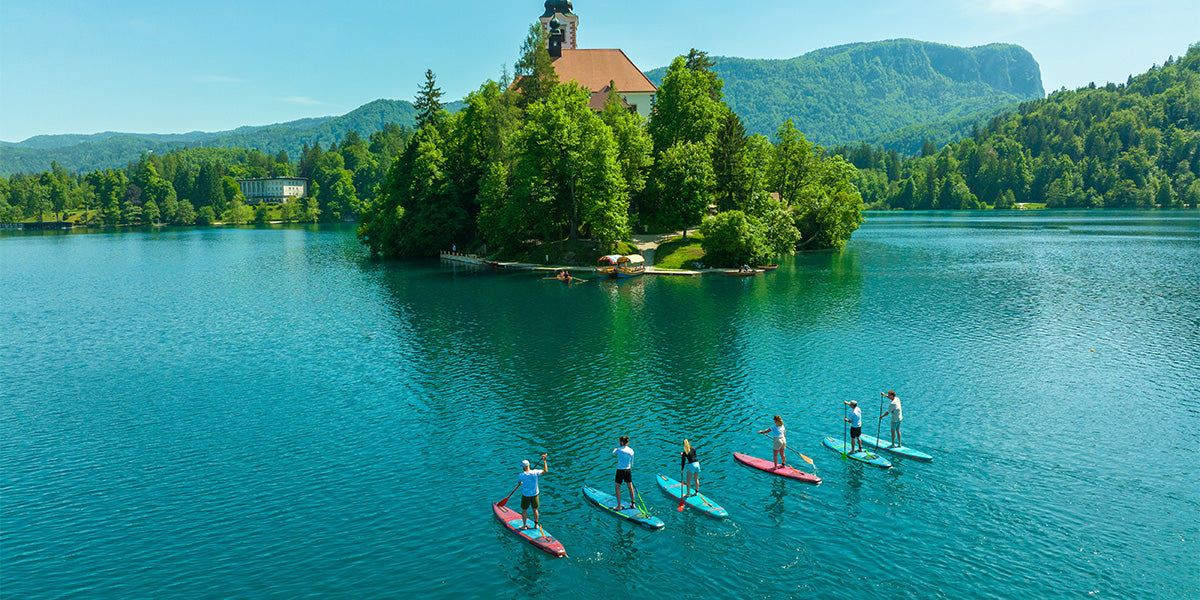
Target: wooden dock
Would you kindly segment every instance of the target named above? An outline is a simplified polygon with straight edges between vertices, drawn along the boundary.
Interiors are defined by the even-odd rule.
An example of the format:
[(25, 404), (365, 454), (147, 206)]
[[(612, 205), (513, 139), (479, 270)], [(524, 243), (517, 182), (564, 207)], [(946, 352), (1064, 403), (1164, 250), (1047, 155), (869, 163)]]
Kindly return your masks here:
[[(570, 272), (576, 272), (595, 273), (595, 267), (583, 267), (562, 265), (558, 266), (527, 263), (495, 261), (473, 255), (454, 252), (442, 252), (439, 257), (442, 261), (485, 268), (505, 269), (555, 273), (564, 269)], [(701, 271), (689, 270), (660, 269), (653, 267), (647, 267), (643, 274), (650, 275), (683, 276), (698, 276), (706, 273)]]

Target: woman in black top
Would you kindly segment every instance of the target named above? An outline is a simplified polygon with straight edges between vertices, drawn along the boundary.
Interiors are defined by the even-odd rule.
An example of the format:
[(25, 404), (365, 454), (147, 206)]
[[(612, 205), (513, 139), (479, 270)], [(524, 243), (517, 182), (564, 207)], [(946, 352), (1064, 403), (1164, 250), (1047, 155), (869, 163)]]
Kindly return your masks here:
[[(697, 458), (697, 452), (696, 448), (692, 447), (689, 441), (685, 439), (683, 443), (683, 452), (681, 452), (681, 472), (686, 474), (684, 497), (690, 495), (693, 488), (698, 495), (699, 492), (699, 483), (700, 465)], [(696, 483), (691, 486), (691, 482), (694, 477)]]

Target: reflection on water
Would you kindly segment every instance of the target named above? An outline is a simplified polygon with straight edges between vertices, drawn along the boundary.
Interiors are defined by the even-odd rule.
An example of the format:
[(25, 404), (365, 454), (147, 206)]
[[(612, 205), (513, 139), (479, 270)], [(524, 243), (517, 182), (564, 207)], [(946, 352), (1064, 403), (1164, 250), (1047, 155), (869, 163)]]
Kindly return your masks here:
[[(1065, 597), (1188, 597), (1200, 584), (1191, 561), (1200, 547), (1174, 525), (1200, 521), (1191, 454), (1200, 432), (1180, 424), (1200, 412), (1200, 269), (1200, 213), (872, 213), (844, 251), (803, 254), (756, 278), (653, 276), (565, 285), (533, 274), (367, 259), (349, 227), (241, 228), (0, 237), (0, 292), (9, 320), (0, 333), (0, 355), (10, 375), (0, 393), (0, 486), (5, 534), (0, 586), (13, 598), (114, 597), (557, 597), (586, 589), (605, 597), (703, 592), (706, 596), (1043, 597), (1047, 580)], [(887, 388), (904, 398), (906, 443), (935, 455), (931, 464), (904, 462), (886, 471), (842, 460), (819, 443), (843, 431), (844, 400), (858, 399), (868, 417)], [(487, 506), (512, 490), (520, 461), (550, 454), (541, 494), (543, 525), (567, 546), (569, 558), (554, 560), (500, 528)], [(667, 528), (648, 532), (606, 516), (580, 498), (581, 485), (610, 486), (617, 435), (632, 436), (635, 481)], [(785, 418), (790, 446), (814, 459), (821, 486), (786, 481), (735, 464), (733, 451), (769, 457), (770, 443), (757, 434), (775, 413)], [(675, 477), (682, 438), (700, 447), (705, 493), (731, 512), (728, 521), (684, 511), (653, 489), (655, 472)]]

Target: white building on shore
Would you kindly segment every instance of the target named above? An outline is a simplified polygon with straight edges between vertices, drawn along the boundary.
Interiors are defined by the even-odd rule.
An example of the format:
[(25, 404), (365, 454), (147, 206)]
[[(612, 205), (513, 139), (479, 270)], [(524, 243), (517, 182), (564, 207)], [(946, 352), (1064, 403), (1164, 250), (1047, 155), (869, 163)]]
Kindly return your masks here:
[(286, 203), (292, 199), (303, 197), (307, 194), (307, 179), (296, 177), (273, 177), (267, 178), (237, 179), (237, 182), (248, 204), (256, 204), (263, 202), (274, 204)]

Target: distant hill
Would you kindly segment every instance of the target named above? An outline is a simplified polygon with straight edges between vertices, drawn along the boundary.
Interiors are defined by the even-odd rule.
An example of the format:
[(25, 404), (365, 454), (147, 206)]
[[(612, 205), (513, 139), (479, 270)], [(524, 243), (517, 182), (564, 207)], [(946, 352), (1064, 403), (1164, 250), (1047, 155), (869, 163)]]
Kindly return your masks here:
[[(915, 152), (926, 137), (941, 145), (969, 134), (974, 124), (986, 120), (1018, 102), (1044, 97), (1039, 67), (1027, 50), (1015, 45), (997, 44), (968, 48), (903, 39), (824, 48), (793, 59), (773, 60), (714, 57), (714, 70), (724, 79), (726, 101), (743, 119), (748, 131), (770, 135), (789, 117), (810, 141), (829, 146), (865, 141), (907, 153)], [(275, 154), (282, 149), (295, 158), (305, 143), (326, 146), (355, 129), (364, 139), (390, 121), (405, 126), (413, 124), (416, 112), (409, 101), (380, 99), (340, 116), (313, 118), (265, 126), (247, 126), (228, 131), (173, 134), (139, 134), (108, 132), (89, 135), (36, 136), (18, 143), (0, 143), (0, 175), (49, 170), (52, 161), (75, 173), (122, 166), (146, 152), (164, 153), (187, 147), (251, 148)], [(657, 85), (665, 74), (665, 67), (646, 72)], [(456, 111), (462, 103), (451, 103), (448, 108)]]
[[(796, 58), (780, 60), (713, 57), (715, 71), (725, 80), (725, 100), (743, 119), (748, 131), (771, 136), (788, 117), (809, 140), (827, 146), (870, 140), (898, 143), (888, 135), (904, 128), (967, 119), (967, 133), (979, 114), (985, 120), (1001, 107), (1044, 96), (1039, 66), (1030, 53), (1018, 45), (996, 44), (967, 48), (906, 39), (852, 44), (817, 50)], [(666, 67), (645, 73), (654, 83), (661, 83)], [(962, 128), (962, 124), (941, 128), (948, 136)]]
[(1047, 208), (1179, 208), (1200, 206), (1200, 42), (1189, 47), (1185, 57), (1171, 59), (1123, 82), (1054, 92), (1046, 98), (1021, 103), (1016, 110), (978, 126), (971, 134), (929, 155), (910, 157), (902, 161), (887, 152), (862, 146), (839, 149), (859, 170), (855, 184), (867, 204), (875, 208), (932, 209), (1011, 208), (1021, 203), (1045, 204)]
[(902, 155), (914, 155), (920, 152), (925, 141), (929, 141), (939, 148), (949, 143), (955, 142), (972, 135), (975, 129), (985, 127), (994, 117), (1000, 117), (1018, 110), (1021, 103), (1014, 102), (967, 116), (933, 123), (924, 123), (908, 126), (862, 140), (866, 145), (896, 151)]
[[(366, 138), (389, 122), (411, 127), (417, 113), (409, 101), (380, 99), (362, 106), (342, 116), (311, 118), (265, 126), (247, 126), (220, 132), (194, 132), (182, 134), (140, 134), (109, 132), (87, 135), (58, 135), (36, 136), (18, 143), (0, 143), (0, 177), (19, 172), (38, 172), (48, 170), (53, 160), (69, 171), (86, 172), (98, 169), (121, 167), (146, 152), (165, 153), (180, 148), (204, 146), (210, 147), (258, 149), (273, 154), (284, 149), (293, 159), (298, 157), (303, 146), (318, 143), (324, 146), (341, 139), (350, 130), (356, 130), (362, 138)], [(448, 104), (449, 110), (457, 110), (461, 103)]]

